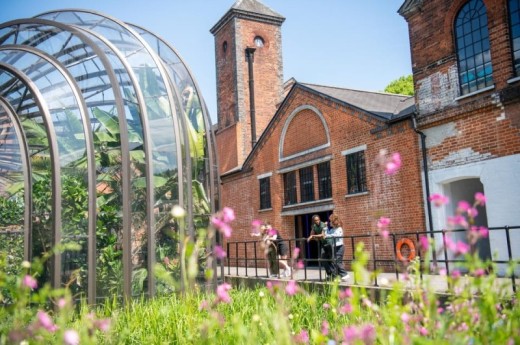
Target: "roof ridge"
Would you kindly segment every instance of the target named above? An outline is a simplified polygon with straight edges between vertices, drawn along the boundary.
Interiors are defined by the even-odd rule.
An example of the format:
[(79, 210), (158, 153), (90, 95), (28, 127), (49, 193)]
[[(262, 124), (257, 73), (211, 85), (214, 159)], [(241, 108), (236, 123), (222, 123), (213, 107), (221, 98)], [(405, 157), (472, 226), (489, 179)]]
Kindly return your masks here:
[(324, 85), (320, 84), (310, 83), (301, 82), (300, 84), (313, 86), (324, 87), (343, 90), (347, 90), (361, 92), (376, 94), (384, 95), (393, 97), (398, 96), (406, 98), (412, 97), (414, 96), (410, 96), (401, 94), (394, 94), (385, 92), (356, 89), (343, 87), (335, 86)]

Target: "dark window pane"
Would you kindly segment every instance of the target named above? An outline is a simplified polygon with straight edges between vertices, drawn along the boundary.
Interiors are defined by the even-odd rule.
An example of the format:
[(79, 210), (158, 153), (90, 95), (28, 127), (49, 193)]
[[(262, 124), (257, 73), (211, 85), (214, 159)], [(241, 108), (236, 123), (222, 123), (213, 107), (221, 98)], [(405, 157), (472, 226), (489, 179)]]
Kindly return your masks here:
[(347, 182), (348, 194), (354, 194), (363, 192), (367, 192), (366, 183), (366, 177), (365, 160), (364, 151), (359, 151), (346, 156), (347, 172)]
[(319, 194), (319, 199), (324, 199), (332, 197), (332, 188), (330, 170), (330, 161), (328, 161), (317, 165), (318, 171)]
[[(487, 76), (484, 66), (491, 63), (491, 57), (485, 53), (489, 51), (489, 35), (487, 25), (487, 16), (486, 9), (482, 0), (470, 0), (466, 4), (460, 11), (455, 20), (455, 39), (457, 43), (457, 51), (459, 79), (461, 87), (461, 94), (465, 94), (476, 91), (485, 87), (487, 83), (475, 79), (481, 77)], [(492, 80), (492, 74), (488, 75)], [(469, 86), (465, 84), (469, 82)]]
[(271, 202), (270, 183), (270, 179), (271, 178), (267, 177), (259, 180), (260, 186), (260, 209), (266, 209), (271, 208)]
[(306, 202), (314, 200), (314, 189), (313, 166), (309, 167), (303, 168), (299, 170), (300, 184), (300, 198), (301, 202)]
[(520, 65), (518, 60), (520, 49), (520, 0), (508, 0), (510, 28), (511, 34), (510, 32), (512, 51), (514, 68), (515, 72), (515, 76), (520, 76)]
[(284, 174), (284, 205), (289, 205), (296, 204), (297, 202), (296, 180), (296, 175), (294, 171)]

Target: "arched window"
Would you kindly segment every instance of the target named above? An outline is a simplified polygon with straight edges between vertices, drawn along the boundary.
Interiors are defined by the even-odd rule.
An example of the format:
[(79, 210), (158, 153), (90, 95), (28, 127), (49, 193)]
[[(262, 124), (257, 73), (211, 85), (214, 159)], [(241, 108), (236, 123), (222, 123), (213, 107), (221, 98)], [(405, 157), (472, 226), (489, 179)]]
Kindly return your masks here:
[(468, 94), (492, 85), (493, 84), (489, 37), (487, 25), (487, 20), (486, 9), (482, 0), (469, 0), (462, 8), (458, 14), (455, 21), (455, 34), (457, 53), (459, 77), (460, 86), (462, 95)]
[(520, 0), (509, 0), (508, 3), (509, 10), (510, 28), (511, 45), (512, 49), (513, 61), (513, 65), (515, 76), (520, 76)]

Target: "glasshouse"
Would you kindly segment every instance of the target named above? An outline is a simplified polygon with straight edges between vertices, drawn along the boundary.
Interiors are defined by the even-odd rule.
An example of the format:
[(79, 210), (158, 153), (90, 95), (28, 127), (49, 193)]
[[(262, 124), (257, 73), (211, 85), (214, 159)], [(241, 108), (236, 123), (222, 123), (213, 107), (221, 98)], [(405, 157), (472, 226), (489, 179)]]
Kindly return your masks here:
[[(10, 21), (0, 25), (0, 240), (2, 248), (9, 252), (9, 258), (19, 262), (55, 252), (45, 264), (41, 278), (55, 287), (67, 286), (78, 296), (84, 296), (90, 303), (107, 296), (155, 295), (161, 287), (151, 273), (155, 264), (164, 260), (178, 261), (185, 238), (193, 238), (197, 228), (205, 228), (218, 200), (216, 157), (207, 109), (191, 72), (174, 48), (159, 37), (145, 29), (96, 12), (81, 10), (61, 10), (42, 14), (33, 18)], [(171, 209), (178, 204), (186, 211), (185, 222), (172, 218)]]

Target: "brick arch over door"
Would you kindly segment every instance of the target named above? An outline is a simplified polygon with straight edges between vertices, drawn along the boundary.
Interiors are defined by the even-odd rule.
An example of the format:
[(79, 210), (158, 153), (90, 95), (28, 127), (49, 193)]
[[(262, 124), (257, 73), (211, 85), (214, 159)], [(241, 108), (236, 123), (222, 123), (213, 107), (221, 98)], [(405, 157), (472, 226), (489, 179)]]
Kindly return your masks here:
[(324, 118), (320, 111), (315, 107), (308, 105), (303, 105), (294, 110), (285, 122), (280, 139), (279, 148), (279, 160), (282, 161), (294, 158), (330, 146), (330, 136), (328, 127)]

